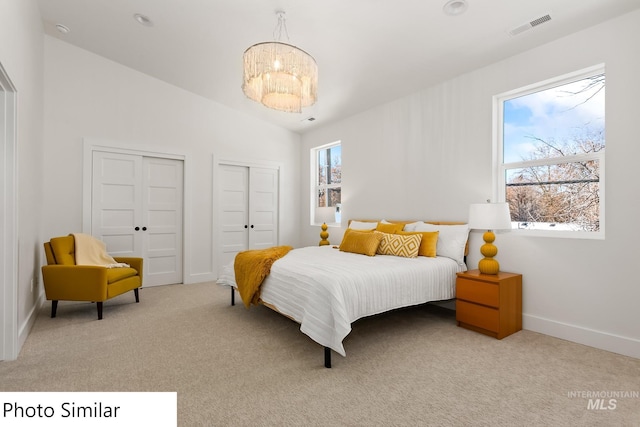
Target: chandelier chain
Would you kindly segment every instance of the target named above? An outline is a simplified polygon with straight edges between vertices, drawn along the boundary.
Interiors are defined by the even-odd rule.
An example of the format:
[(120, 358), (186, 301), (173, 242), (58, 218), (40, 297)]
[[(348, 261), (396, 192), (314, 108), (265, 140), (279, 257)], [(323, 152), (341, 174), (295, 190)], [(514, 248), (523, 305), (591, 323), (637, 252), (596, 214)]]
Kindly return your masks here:
[(275, 13), (277, 13), (278, 17), (278, 22), (274, 30), (273, 35), (274, 40), (281, 41), (282, 39), (283, 32), (286, 37), (287, 43), (289, 41), (289, 37), (286, 22), (285, 11), (279, 11)]

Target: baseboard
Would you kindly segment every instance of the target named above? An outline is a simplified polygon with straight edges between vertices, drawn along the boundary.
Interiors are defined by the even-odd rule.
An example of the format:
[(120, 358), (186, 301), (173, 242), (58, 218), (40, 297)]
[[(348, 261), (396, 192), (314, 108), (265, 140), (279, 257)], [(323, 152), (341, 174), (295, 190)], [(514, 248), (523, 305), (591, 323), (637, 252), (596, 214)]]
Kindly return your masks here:
[(36, 320), (38, 310), (41, 308), (45, 300), (43, 292), (38, 297), (37, 302), (32, 308), (29, 313), (24, 323), (19, 327), (18, 336), (18, 354), (19, 354)]
[(529, 330), (573, 342), (620, 354), (636, 358), (640, 358), (640, 340), (607, 333), (599, 331), (559, 322), (535, 316), (525, 314), (523, 317), (523, 329)]
[(185, 277), (184, 284), (192, 284), (206, 282), (214, 282), (218, 277), (212, 272), (208, 272), (206, 273), (199, 273), (191, 274)]

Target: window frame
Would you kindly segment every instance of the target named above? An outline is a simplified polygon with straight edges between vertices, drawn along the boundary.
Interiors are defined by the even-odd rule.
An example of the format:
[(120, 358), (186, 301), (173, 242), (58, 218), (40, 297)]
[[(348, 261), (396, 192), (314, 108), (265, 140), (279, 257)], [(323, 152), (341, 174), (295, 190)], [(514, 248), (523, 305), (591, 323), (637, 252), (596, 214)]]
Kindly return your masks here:
[[(320, 152), (334, 147), (341, 146), (341, 141), (339, 140), (330, 143), (315, 147), (310, 148), (310, 167), (311, 171), (310, 176), (311, 185), (310, 192), (310, 225), (315, 226), (323, 224), (315, 220), (316, 216), (317, 200), (318, 193), (321, 188), (328, 190), (337, 188), (342, 189), (342, 181), (338, 184), (327, 184), (319, 185), (319, 158)], [(334, 221), (326, 224), (329, 226), (341, 226), (341, 223)]]
[(564, 85), (601, 74), (606, 75), (604, 63), (598, 65), (570, 73), (493, 96), (493, 160), (492, 164), (493, 176), (493, 199), (499, 202), (506, 202), (506, 172), (509, 170), (534, 166), (554, 165), (589, 160), (597, 160), (599, 169), (599, 231), (577, 231), (561, 230), (557, 231), (513, 228), (511, 232), (524, 236), (590, 239), (605, 239), (605, 182), (606, 178), (605, 165), (606, 141), (605, 148), (598, 152), (506, 163), (504, 161), (504, 116), (504, 103), (509, 100)]

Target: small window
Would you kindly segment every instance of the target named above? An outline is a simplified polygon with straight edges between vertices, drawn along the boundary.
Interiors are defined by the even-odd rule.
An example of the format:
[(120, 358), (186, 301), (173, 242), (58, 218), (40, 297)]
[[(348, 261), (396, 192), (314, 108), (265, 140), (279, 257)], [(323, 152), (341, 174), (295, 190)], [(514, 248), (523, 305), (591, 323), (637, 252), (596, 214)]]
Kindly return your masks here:
[(527, 234), (600, 238), (604, 236), (605, 89), (605, 78), (604, 67), (600, 66), (524, 88), (494, 98), (497, 120), (496, 151), (497, 155), (496, 186), (498, 200), (509, 203), (513, 229), (528, 230)]
[(324, 222), (328, 224), (340, 223), (341, 219), (341, 146), (340, 141), (311, 149), (311, 162), (313, 174), (313, 185), (311, 198), (312, 202), (311, 211), (311, 224), (320, 224)]

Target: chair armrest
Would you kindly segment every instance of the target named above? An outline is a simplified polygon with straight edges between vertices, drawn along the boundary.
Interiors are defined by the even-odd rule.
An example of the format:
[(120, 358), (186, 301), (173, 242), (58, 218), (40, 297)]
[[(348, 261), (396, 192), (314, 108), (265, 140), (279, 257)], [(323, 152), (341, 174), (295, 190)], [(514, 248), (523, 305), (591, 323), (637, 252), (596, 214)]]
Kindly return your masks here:
[(42, 266), (43, 283), (48, 300), (103, 301), (107, 299), (107, 269), (101, 266), (53, 265)]
[(143, 258), (133, 257), (113, 257), (116, 262), (129, 264), (130, 266), (136, 270), (141, 277), (143, 276)]

